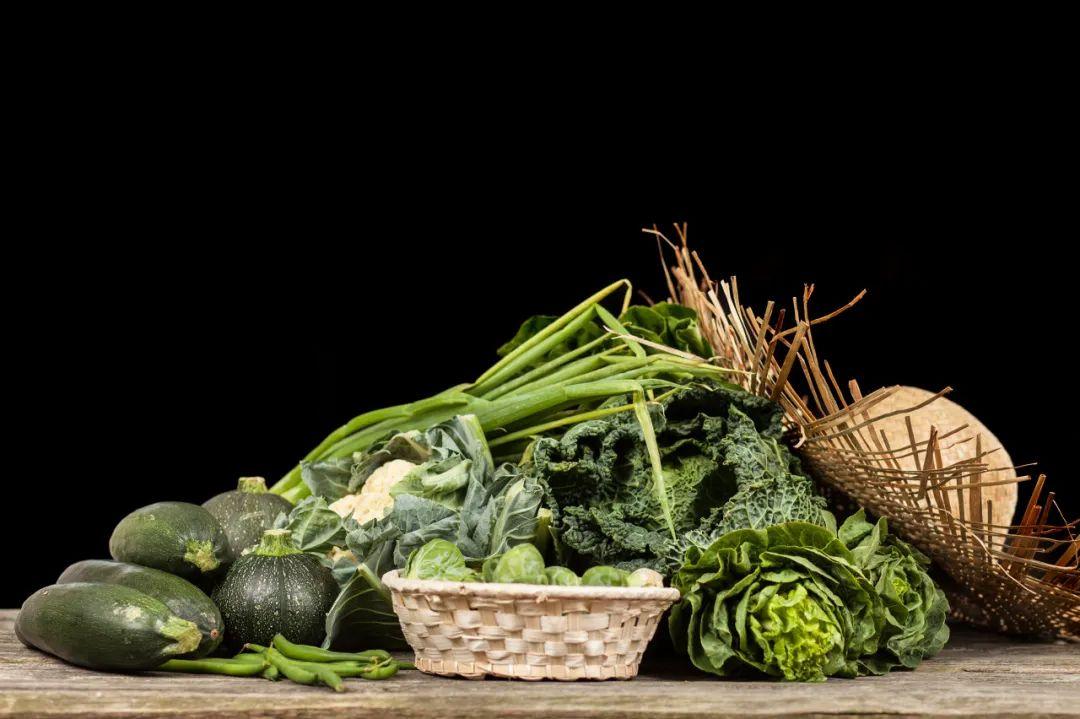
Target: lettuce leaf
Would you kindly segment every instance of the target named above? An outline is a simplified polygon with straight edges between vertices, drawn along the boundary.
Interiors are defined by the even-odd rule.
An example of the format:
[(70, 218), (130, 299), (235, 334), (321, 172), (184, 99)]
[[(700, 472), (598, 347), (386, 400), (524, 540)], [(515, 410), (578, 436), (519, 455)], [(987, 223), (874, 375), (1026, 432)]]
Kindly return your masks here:
[[(649, 306), (636, 305), (629, 307), (617, 320), (627, 332), (643, 339), (705, 358), (712, 358), (713, 352), (700, 330), (697, 313), (692, 309), (680, 305), (665, 302)], [(537, 360), (537, 364), (556, 358), (604, 335), (605, 331), (600, 321), (594, 319), (583, 324), (578, 331)], [(544, 315), (534, 315), (522, 323), (514, 337), (498, 349), (498, 356), (504, 357), (556, 320), (556, 316)], [(654, 352), (653, 348), (645, 347), (645, 352)]]
[(928, 572), (930, 563), (928, 558), (911, 545), (888, 533), (886, 518), (882, 518), (874, 525), (865, 520), (865, 512), (861, 509), (846, 520), (840, 528), (839, 537), (851, 550), (857, 564), (869, 578), (883, 601), (886, 620), (880, 649), (875, 655), (862, 659), (868, 672), (882, 674), (896, 667), (913, 668), (942, 649), (951, 634), (945, 622), (950, 607), (944, 593), (934, 582)]
[(673, 577), (673, 585), (684, 595), (669, 617), (669, 627), (676, 649), (687, 655), (698, 669), (724, 677), (758, 673), (794, 681), (821, 681), (830, 676), (853, 677), (866, 672), (859, 657), (876, 654), (885, 618), (881, 600), (870, 582), (855, 564), (855, 558), (831, 529), (807, 523), (792, 522), (761, 529), (740, 529), (723, 535), (706, 548), (689, 547), (683, 564)]

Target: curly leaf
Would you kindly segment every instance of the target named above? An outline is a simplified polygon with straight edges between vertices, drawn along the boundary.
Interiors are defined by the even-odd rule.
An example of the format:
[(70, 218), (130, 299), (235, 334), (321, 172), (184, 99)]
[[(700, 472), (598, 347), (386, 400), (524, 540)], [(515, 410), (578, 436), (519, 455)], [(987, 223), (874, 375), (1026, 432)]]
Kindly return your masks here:
[(762, 530), (742, 529), (724, 535), (705, 548), (691, 546), (672, 582), (684, 595), (672, 611), (668, 624), (676, 646), (701, 670), (726, 677), (752, 671), (796, 681), (821, 681), (830, 676), (854, 676), (865, 669), (858, 659), (876, 651), (884, 620), (883, 603), (866, 577), (852, 562), (853, 556), (832, 530), (812, 524), (794, 521)]

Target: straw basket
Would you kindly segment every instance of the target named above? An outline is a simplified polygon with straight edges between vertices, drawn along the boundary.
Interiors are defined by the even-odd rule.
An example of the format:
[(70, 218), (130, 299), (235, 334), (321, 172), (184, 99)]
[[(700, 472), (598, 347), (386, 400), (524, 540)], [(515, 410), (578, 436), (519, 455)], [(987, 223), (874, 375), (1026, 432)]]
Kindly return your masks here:
[(415, 653), (417, 668), (427, 673), (472, 678), (491, 676), (531, 680), (628, 679), (636, 676), (643, 652), (654, 634), (661, 614), (681, 596), (677, 589), (470, 583), (399, 579), (396, 569), (383, 576), (405, 637)]

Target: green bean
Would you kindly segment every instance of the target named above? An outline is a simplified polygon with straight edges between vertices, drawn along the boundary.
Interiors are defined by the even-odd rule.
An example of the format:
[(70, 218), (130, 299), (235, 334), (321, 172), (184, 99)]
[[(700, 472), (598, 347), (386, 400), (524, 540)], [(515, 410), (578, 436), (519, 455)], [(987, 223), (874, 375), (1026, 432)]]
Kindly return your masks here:
[(273, 647), (287, 658), (300, 661), (315, 662), (352, 661), (368, 661), (372, 659), (386, 660), (392, 657), (388, 652), (378, 649), (355, 653), (332, 651), (308, 645), (295, 644), (289, 641), (281, 634), (277, 634), (273, 640)]
[(272, 648), (266, 650), (266, 656), (269, 662), (277, 668), (281, 674), (285, 675), (289, 679), (297, 683), (306, 685), (315, 684), (317, 677), (316, 673), (308, 670), (290, 661)]
[(280, 672), (277, 667), (268, 663), (262, 673), (262, 677), (271, 681), (277, 681), (280, 677)]
[(248, 650), (254, 652), (260, 653), (264, 653), (267, 649), (267, 647), (252, 643), (245, 643), (244, 650)]
[(157, 670), (190, 673), (217, 674), (231, 676), (254, 676), (260, 674), (266, 666), (265, 662), (256, 663), (245, 661), (236, 661), (223, 658), (219, 659), (209, 658), (196, 660), (176, 659), (169, 660), (157, 668)]
[(363, 679), (372, 680), (380, 680), (389, 678), (395, 675), (398, 670), (398, 664), (394, 660), (386, 664), (380, 664), (376, 665), (366, 672), (360, 675)]
[(343, 692), (345, 689), (341, 676), (337, 673), (329, 668), (324, 664), (312, 664), (304, 665), (312, 667), (320, 682), (331, 688), (336, 692)]
[(231, 660), (235, 661), (257, 663), (265, 663), (265, 656), (261, 653), (254, 653), (242, 652), (232, 657)]
[(327, 669), (342, 677), (359, 677), (379, 665), (374, 663), (346, 662), (328, 662), (324, 663), (310, 662), (306, 662), (295, 660), (288, 660), (297, 664), (310, 671), (317, 671), (320, 669)]
[(397, 664), (399, 670), (416, 670), (416, 666), (413, 662), (405, 661), (398, 661)]

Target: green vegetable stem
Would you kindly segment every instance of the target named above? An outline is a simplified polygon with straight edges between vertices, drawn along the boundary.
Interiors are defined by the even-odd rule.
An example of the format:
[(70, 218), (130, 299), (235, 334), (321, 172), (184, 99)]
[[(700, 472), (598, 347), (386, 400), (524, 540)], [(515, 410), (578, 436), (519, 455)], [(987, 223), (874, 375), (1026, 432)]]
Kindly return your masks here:
[[(631, 284), (622, 279), (600, 290), (560, 317), (538, 316), (525, 321), (515, 337), (498, 351), (502, 358), (471, 384), (454, 387), (424, 400), (363, 413), (330, 434), (270, 490), (295, 503), (312, 493), (301, 475), (306, 463), (349, 457), (356, 452), (363, 452), (388, 435), (426, 428), (459, 414), (476, 414), (484, 431), (498, 430), (514, 433), (526, 442), (532, 427), (558, 426), (549, 424), (564, 418), (555, 415), (571, 407), (577, 412), (594, 411), (608, 398), (678, 384), (694, 377), (720, 379), (732, 371), (708, 363), (711, 352), (698, 327), (696, 313), (681, 306), (663, 303), (650, 307), (629, 307)], [(599, 304), (622, 287), (625, 291), (621, 315), (617, 318)], [(676, 350), (645, 349), (636, 337)]]

